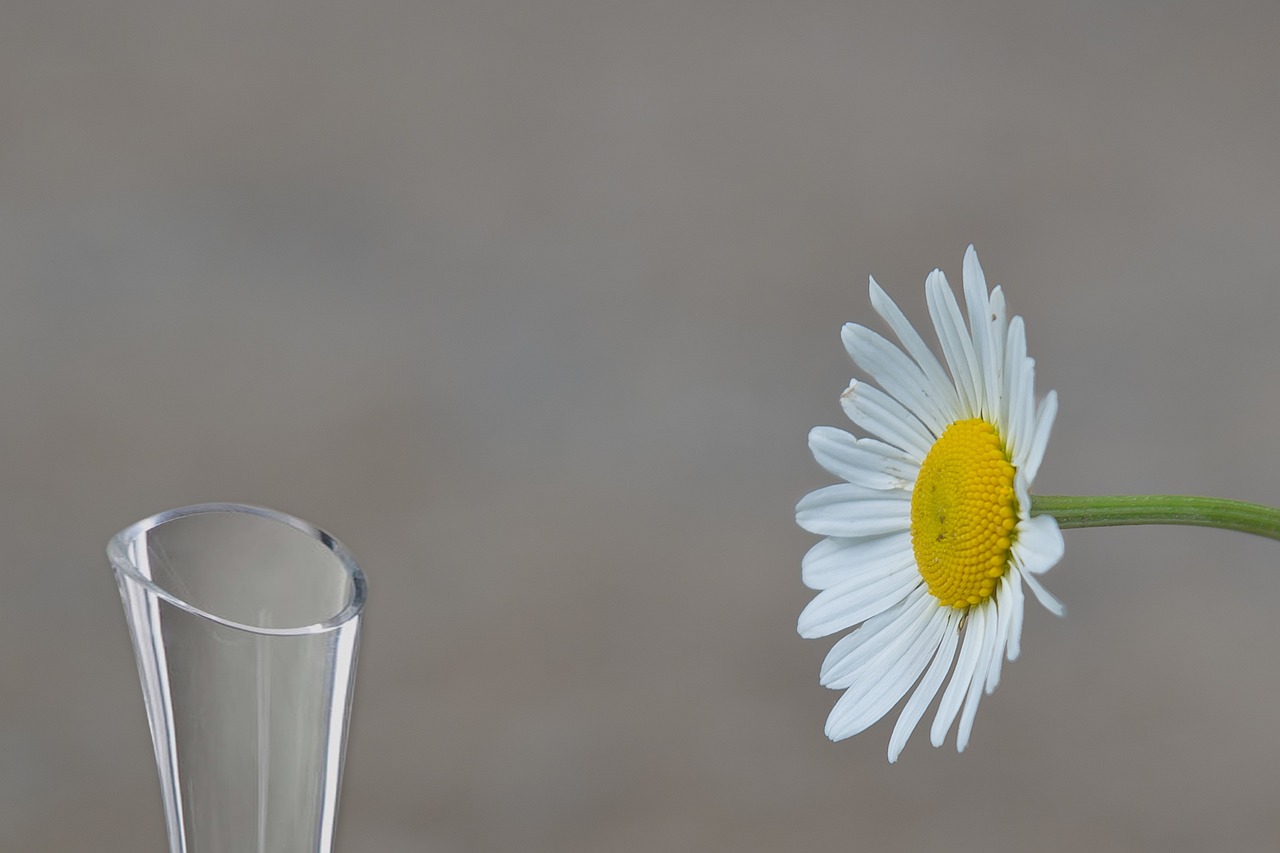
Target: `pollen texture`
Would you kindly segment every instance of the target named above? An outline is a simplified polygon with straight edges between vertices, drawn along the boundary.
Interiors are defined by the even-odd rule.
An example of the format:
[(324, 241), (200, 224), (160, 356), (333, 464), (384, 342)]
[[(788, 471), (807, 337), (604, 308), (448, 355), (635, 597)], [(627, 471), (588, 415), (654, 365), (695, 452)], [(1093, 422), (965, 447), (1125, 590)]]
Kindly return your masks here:
[(911, 503), (911, 535), (917, 565), (932, 594), (944, 605), (962, 609), (980, 603), (993, 594), (997, 583), (1008, 567), (1012, 534), (1017, 518), (1017, 502), (1014, 486), (1015, 469), (1009, 459), (996, 428), (984, 420), (975, 418), (952, 423), (936, 441), (922, 464), (913, 491)]

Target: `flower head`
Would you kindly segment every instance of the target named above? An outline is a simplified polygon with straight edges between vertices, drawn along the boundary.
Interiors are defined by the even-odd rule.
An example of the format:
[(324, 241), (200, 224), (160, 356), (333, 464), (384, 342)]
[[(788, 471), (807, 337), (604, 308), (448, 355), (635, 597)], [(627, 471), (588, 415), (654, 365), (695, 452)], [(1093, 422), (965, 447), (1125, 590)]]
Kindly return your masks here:
[(837, 428), (816, 427), (808, 439), (817, 462), (845, 482), (810, 493), (797, 504), (797, 523), (808, 531), (825, 536), (803, 559), (803, 582), (819, 592), (799, 617), (798, 633), (812, 639), (860, 626), (836, 642), (821, 667), (821, 684), (844, 691), (827, 720), (826, 734), (835, 741), (855, 735), (887, 715), (914, 686), (890, 738), (888, 757), (893, 762), (951, 671), (930, 732), (933, 745), (940, 747), (958, 714), (957, 750), (966, 747), (981, 694), (997, 687), (1003, 660), (1019, 656), (1024, 606), (1023, 583), (1048, 610), (1061, 616), (1063, 608), (1037, 578), (1060, 560), (1065, 546), (1054, 518), (1030, 515), (1030, 487), (1043, 457), (1058, 404), (1052, 391), (1037, 405), (1034, 396), (1034, 363), (1027, 355), (1022, 317), (1008, 318), (1001, 288), (990, 291), (972, 245), (963, 259), (963, 290), (968, 323), (941, 271), (935, 270), (926, 280), (927, 303), (947, 369), (873, 278), (870, 283), (870, 302), (900, 342), (900, 347), (866, 327), (847, 323), (841, 335), (853, 362), (875, 385), (854, 379), (840, 399), (848, 418), (873, 437), (857, 438)]

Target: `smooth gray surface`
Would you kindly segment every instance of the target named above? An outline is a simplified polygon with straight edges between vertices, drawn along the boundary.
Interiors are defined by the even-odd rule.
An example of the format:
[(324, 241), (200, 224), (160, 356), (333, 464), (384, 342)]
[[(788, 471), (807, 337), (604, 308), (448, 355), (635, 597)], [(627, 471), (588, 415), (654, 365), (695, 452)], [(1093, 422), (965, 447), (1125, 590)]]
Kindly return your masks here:
[(1188, 491), (1280, 503), (1276, 320), (1280, 316), (1279, 7), (1273, 4), (654, 2), (91, 3), (24, 0), (0, 10), (0, 427), (5, 587), (0, 599), (0, 850), (131, 852), (163, 849), (158, 787), (124, 620), (103, 547), (115, 531), (149, 513), (199, 501), (238, 500), (280, 508), (331, 530), (353, 549), (371, 584), (341, 822), (340, 850), (391, 851), (1274, 850), (1280, 838), (1276, 799), (1280, 546), (1211, 530), (1076, 531), (1047, 583), (1069, 606), (1065, 621), (1031, 609), (1020, 659), (981, 708), (969, 751), (933, 750), (919, 732), (896, 767), (885, 764), (889, 723), (838, 746), (820, 734), (834, 695), (816, 684), (827, 642), (796, 638), (800, 556), (814, 540), (791, 523), (794, 500), (828, 481), (804, 447), (811, 425), (843, 422), (837, 399), (852, 371), (838, 343), (842, 320), (872, 321), (864, 282), (871, 273), (922, 323), (923, 278), (936, 265), (957, 277), (967, 242), (1027, 322), (1042, 389), (1058, 388), (1063, 408), (1038, 486), (1041, 492)]

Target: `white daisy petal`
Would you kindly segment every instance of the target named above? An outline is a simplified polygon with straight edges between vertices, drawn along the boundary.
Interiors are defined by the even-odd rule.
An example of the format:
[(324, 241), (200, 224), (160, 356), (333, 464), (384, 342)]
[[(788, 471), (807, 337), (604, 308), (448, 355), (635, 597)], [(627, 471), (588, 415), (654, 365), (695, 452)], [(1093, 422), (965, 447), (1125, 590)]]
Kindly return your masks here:
[(892, 667), (884, 668), (877, 679), (867, 681), (866, 686), (847, 690), (833, 709), (827, 721), (826, 733), (832, 740), (839, 740), (861, 732), (887, 714), (908, 691), (928, 665), (942, 641), (946, 621), (933, 619), (929, 621), (923, 630), (918, 631)]
[(904, 532), (856, 539), (846, 538), (826, 538), (810, 549), (802, 560), (802, 579), (806, 586), (816, 590), (823, 590), (856, 574), (905, 570), (914, 566), (909, 532)]
[(1022, 476), (1026, 477), (1028, 470), (1025, 464), (1029, 454), (1030, 442), (1034, 431), (1035, 421), (1034, 390), (1035, 364), (1033, 359), (1026, 358), (1021, 373), (1022, 388), (1019, 393), (1022, 401), (1022, 407), (1012, 420), (1016, 420), (1019, 425), (1020, 445), (1011, 445), (1013, 452), (1013, 460)]
[(1001, 389), (1000, 372), (1002, 365), (1004, 298), (999, 289), (989, 295), (985, 276), (980, 265), (974, 247), (970, 245), (965, 254), (962, 276), (963, 285), (974, 349), (980, 369), (980, 386), (983, 415), (988, 418), (999, 418)]
[(927, 605), (926, 594), (916, 589), (898, 602), (876, 615), (869, 618), (853, 631), (843, 637), (835, 643), (824, 659), (819, 672), (819, 682), (824, 683), (832, 671), (848, 655), (855, 652), (864, 643), (878, 642), (877, 638), (883, 633), (888, 633), (892, 636), (900, 633), (903, 625), (909, 624), (916, 613), (911, 609), (922, 604)]
[[(896, 683), (899, 669), (905, 660), (922, 657), (918, 667), (906, 682), (896, 689), (895, 695), (887, 705), (878, 709), (870, 718), (865, 720), (859, 728), (865, 728), (886, 714), (908, 690), (922, 672), (944, 639), (945, 619), (939, 617), (939, 609), (931, 608), (922, 612), (907, 628), (875, 654), (866, 658), (852, 678), (843, 679), (841, 687), (847, 689), (853, 703), (848, 709), (854, 712), (860, 695), (865, 700), (870, 699)], [(862, 711), (856, 712), (859, 716), (866, 711), (865, 705)]]
[(987, 370), (987, 391), (991, 415), (998, 424), (1007, 421), (1008, 401), (1004, 398), (1003, 377), (1004, 353), (1007, 331), (1007, 308), (1002, 290), (997, 287), (992, 290), (988, 305), (989, 311), (986, 317), (989, 327), (988, 338), (989, 354), (986, 362)]
[(959, 400), (954, 387), (941, 364), (898, 307), (876, 282), (871, 278), (869, 287), (871, 305), (890, 327), (905, 349), (929, 380), (932, 388), (944, 405), (944, 412), (949, 414), (948, 420), (954, 420), (959, 417)]
[[(870, 301), (902, 346), (858, 324), (845, 325), (841, 336), (854, 363), (874, 384), (855, 378), (840, 400), (847, 416), (873, 439), (822, 426), (810, 432), (810, 447), (819, 464), (847, 482), (815, 491), (797, 504), (797, 523), (828, 538), (814, 546), (802, 560), (802, 579), (818, 592), (801, 614), (796, 628), (806, 638), (852, 630), (834, 644), (821, 666), (820, 683), (843, 692), (828, 718), (826, 731), (834, 739), (849, 737), (876, 723), (910, 692), (891, 735), (887, 757), (894, 762), (935, 697), (940, 697), (929, 740), (938, 747), (957, 721), (956, 749), (967, 746), (982, 698), (999, 684), (1003, 662), (1019, 657), (1027, 587), (1046, 609), (1060, 614), (1063, 608), (1038, 579), (1064, 555), (1061, 531), (1053, 517), (1031, 515), (1031, 485), (1041, 463), (1058, 405), (1052, 392), (1036, 407), (1034, 361), (1027, 356), (1025, 325), (1020, 317), (1010, 317), (1002, 289), (989, 287), (972, 246), (965, 255), (962, 286), (965, 314), (939, 270), (926, 279), (926, 299), (941, 351), (939, 359), (874, 279), (870, 283)], [(1012, 530), (996, 522), (1013, 514)]]
[(1045, 589), (1039, 579), (1029, 572), (1023, 572), (1022, 578), (1040, 603), (1048, 610), (1056, 616), (1065, 616), (1065, 606), (1055, 597)]
[(931, 743), (936, 747), (941, 746), (961, 706), (970, 684), (977, 676), (977, 667), (983, 639), (984, 620), (972, 618), (974, 614), (970, 611), (966, 620), (960, 651), (951, 679), (944, 692), (931, 731)]
[(1005, 596), (1010, 603), (1009, 624), (1006, 655), (1006, 659), (1011, 662), (1016, 660), (1020, 655), (1020, 643), (1024, 614), (1024, 595), (1022, 589), (1022, 579), (1023, 573), (1014, 565), (1008, 569), (1008, 579), (1004, 587)]
[(998, 391), (1000, 372), (1004, 362), (1004, 350), (1007, 336), (1008, 318), (1006, 301), (1002, 288), (998, 286), (992, 289), (989, 298), (989, 313), (987, 318), (990, 325), (989, 337), (992, 355), (991, 362), (995, 370), (996, 385)]
[(978, 395), (979, 411), (974, 413), (990, 418), (994, 417), (995, 411), (990, 402), (990, 395), (986, 392), (994, 375), (995, 365), (991, 364), (992, 348), (989, 341), (990, 326), (989, 321), (989, 297), (984, 274), (978, 264), (976, 253), (971, 245), (965, 255), (962, 271), (962, 287), (975, 359), (976, 381), (975, 386)]
[(920, 579), (908, 573), (896, 573), (870, 582), (860, 577), (850, 579), (821, 592), (804, 608), (798, 620), (797, 631), (804, 638), (816, 638), (846, 629), (882, 612), (903, 599), (920, 583)]
[(841, 404), (846, 414), (853, 422), (887, 442), (909, 452), (922, 460), (935, 439), (915, 416), (898, 402), (873, 386), (855, 380), (841, 396)]
[(913, 481), (919, 472), (920, 462), (915, 458), (905, 451), (877, 439), (865, 438), (857, 438), (857, 445), (861, 449), (885, 458), (886, 470), (905, 479)]
[(926, 590), (916, 589), (903, 600), (901, 607), (893, 609), (894, 619), (875, 630), (868, 632), (869, 623), (859, 628), (836, 643), (825, 659), (820, 670), (819, 683), (834, 690), (848, 688), (863, 675), (866, 668), (872, 667), (886, 656), (892, 661), (901, 655), (902, 649), (928, 622), (938, 608), (934, 607)]
[(1041, 402), (1036, 412), (1035, 429), (1031, 439), (1027, 453), (1027, 457), (1022, 467), (1028, 479), (1033, 480), (1041, 463), (1057, 411), (1057, 394), (1051, 390)]
[(1026, 574), (1041, 574), (1059, 562), (1065, 551), (1065, 544), (1056, 519), (1047, 515), (1040, 515), (1021, 521), (1017, 527), (1017, 538), (1012, 547), (1012, 559)]
[(983, 639), (975, 669), (958, 725), (956, 746), (958, 752), (962, 752), (967, 745), (980, 700), (992, 666), (991, 659), (999, 660), (1003, 651), (997, 647), (999, 624), (995, 598), (989, 598), (982, 604), (970, 609), (970, 618), (979, 620), (983, 623), (982, 634)]
[(936, 613), (937, 617), (946, 621), (943, 645), (938, 649), (930, 666), (901, 713), (892, 733), (888, 749), (888, 759), (891, 764), (895, 762), (928, 706), (936, 695), (954, 659), (959, 637), (958, 619), (952, 616), (954, 610), (939, 608)]
[(935, 399), (932, 385), (920, 367), (897, 347), (875, 332), (857, 324), (849, 323), (842, 329), (842, 337), (850, 357), (889, 395), (910, 409), (929, 429), (933, 438), (937, 437), (953, 419), (948, 401)]
[(961, 401), (964, 417), (978, 417), (981, 411), (982, 396), (979, 392), (981, 375), (973, 349), (973, 344), (955, 299), (941, 271), (935, 270), (926, 281), (926, 300), (946, 359), (951, 371)]
[[(1033, 390), (1033, 368), (1026, 356), (1025, 328), (1021, 317), (1016, 316), (1009, 322), (1005, 343), (1004, 374), (1002, 378), (1002, 391), (1005, 401), (1004, 437), (1007, 447), (1017, 448), (1023, 445), (1027, 426), (1023, 423), (1024, 413), (1034, 411)], [(1020, 464), (1023, 460), (1015, 455), (1014, 464)]]
[[(1010, 580), (1007, 575), (1001, 579), (996, 593), (991, 600), (995, 608), (996, 624), (996, 632), (994, 652), (990, 657), (985, 680), (985, 693), (991, 694), (999, 682), (1003, 662), (1008, 643), (1008, 639), (1012, 621), (1013, 596), (1009, 592)], [(1021, 601), (1019, 596), (1019, 607)]]
[(830, 473), (851, 483), (875, 490), (910, 489), (919, 466), (908, 459), (896, 463), (881, 453), (866, 447), (860, 447), (856, 439), (848, 433), (832, 427), (815, 427), (809, 434), (809, 447), (817, 462)]
[(1015, 472), (1014, 486), (1016, 495), (1016, 501), (1018, 509), (1018, 517), (1023, 522), (1031, 516), (1029, 512), (1031, 504), (1030, 489), (1030, 484), (1023, 472), (1019, 470)]
[(909, 528), (909, 494), (899, 492), (868, 489), (851, 484), (838, 484), (820, 489), (802, 498), (796, 508), (796, 519), (799, 526), (817, 535), (842, 537), (862, 537), (902, 531)]

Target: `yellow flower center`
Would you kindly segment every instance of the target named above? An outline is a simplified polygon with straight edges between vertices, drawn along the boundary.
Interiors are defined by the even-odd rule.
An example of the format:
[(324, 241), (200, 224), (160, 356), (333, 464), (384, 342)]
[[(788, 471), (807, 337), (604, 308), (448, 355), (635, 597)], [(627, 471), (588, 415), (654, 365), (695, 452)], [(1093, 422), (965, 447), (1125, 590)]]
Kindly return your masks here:
[(922, 464), (913, 491), (911, 505), (911, 536), (917, 565), (932, 594), (944, 605), (962, 609), (980, 603), (992, 595), (998, 580), (1007, 569), (1018, 506), (1014, 486), (1015, 469), (994, 426), (978, 418), (951, 423), (933, 445)]

